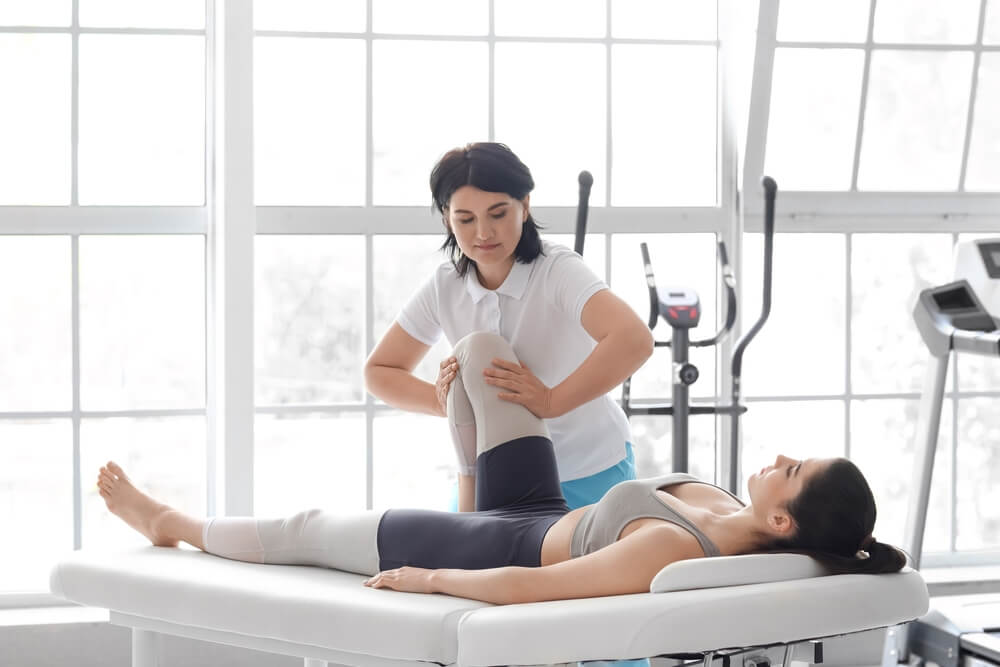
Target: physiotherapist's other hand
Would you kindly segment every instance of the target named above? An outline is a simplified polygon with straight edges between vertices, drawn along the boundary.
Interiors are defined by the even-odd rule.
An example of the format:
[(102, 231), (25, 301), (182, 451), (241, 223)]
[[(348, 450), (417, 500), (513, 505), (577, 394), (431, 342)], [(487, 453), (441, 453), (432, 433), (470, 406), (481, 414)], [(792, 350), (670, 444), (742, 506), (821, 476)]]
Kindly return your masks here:
[(398, 591), (421, 593), (432, 593), (431, 580), (431, 574), (434, 570), (405, 566), (400, 568), (383, 571), (364, 581), (364, 585), (375, 589), (387, 588)]
[(440, 416), (447, 416), (447, 398), (451, 383), (457, 375), (458, 370), (457, 357), (449, 357), (440, 363), (439, 375), (435, 384), (435, 391), (439, 409)]
[(498, 358), (492, 359), (493, 367), (484, 370), (484, 374), (486, 383), (503, 389), (497, 396), (503, 400), (516, 403), (522, 405), (539, 418), (546, 418), (558, 416), (552, 404), (552, 390), (539, 380), (525, 365)]

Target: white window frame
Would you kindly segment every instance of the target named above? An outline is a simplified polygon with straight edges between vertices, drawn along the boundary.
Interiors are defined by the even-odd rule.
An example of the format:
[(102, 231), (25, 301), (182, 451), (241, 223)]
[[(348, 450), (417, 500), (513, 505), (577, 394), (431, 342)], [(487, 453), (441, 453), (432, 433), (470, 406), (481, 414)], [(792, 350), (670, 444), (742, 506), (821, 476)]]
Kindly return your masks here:
[[(865, 60), (850, 192), (779, 192), (776, 208), (776, 229), (780, 233), (842, 233), (846, 236), (845, 305), (845, 391), (841, 394), (809, 396), (801, 395), (755, 397), (747, 403), (808, 400), (843, 401), (844, 407), (846, 456), (851, 452), (850, 418), (852, 401), (868, 399), (920, 399), (920, 392), (863, 394), (853, 392), (851, 378), (852, 282), (851, 278), (852, 238), (859, 233), (950, 233), (955, 244), (960, 233), (1000, 233), (1000, 194), (964, 191), (981, 52), (1000, 51), (1000, 46), (982, 46), (986, 0), (981, 0), (976, 45), (924, 45), (877, 43), (872, 39), (876, 0), (869, 0), (868, 31), (865, 43), (817, 42), (778, 42), (777, 35), (779, 0), (760, 0), (756, 49), (742, 187), (745, 206), (745, 231), (762, 232), (763, 199), (754, 178), (763, 173), (775, 48), (794, 47), (864, 49)], [(857, 191), (857, 180), (872, 49), (971, 51), (975, 57), (958, 192), (922, 192), (910, 193)], [(1000, 564), (1000, 549), (956, 553), (957, 523), (957, 466), (952, 466), (950, 481), (949, 552), (925, 553), (925, 567)], [(958, 439), (958, 399), (982, 397), (1000, 398), (1000, 391), (959, 391), (957, 366), (945, 398), (953, 414), (950, 459), (955, 462)]]
[[(207, 506), (210, 514), (247, 514), (253, 511), (253, 421), (258, 413), (364, 411), (367, 423), (367, 506), (372, 507), (374, 415), (390, 409), (366, 394), (363, 403), (300, 406), (254, 406), (253, 251), (255, 234), (348, 234), (365, 236), (365, 351), (373, 349), (373, 237), (388, 234), (440, 234), (439, 224), (428, 207), (372, 206), (371, 53), (373, 39), (457, 39), (488, 42), (490, 54), (490, 139), (493, 135), (493, 54), (496, 43), (506, 41), (584, 42), (608, 45), (607, 74), (609, 84), (611, 43), (707, 43), (610, 38), (611, 0), (607, 0), (608, 34), (594, 39), (509, 38), (494, 35), (492, 2), (487, 36), (384, 35), (372, 33), (372, 0), (368, 0), (366, 33), (325, 34), (366, 40), (367, 154), (366, 207), (256, 207), (253, 202), (253, 47), (255, 35), (325, 36), (321, 34), (253, 30), (253, 3), (246, 0), (206, 0), (206, 30), (91, 29), (79, 27), (79, 0), (73, 0), (72, 25), (65, 28), (0, 28), (0, 32), (60, 33), (72, 35), (72, 188), (70, 206), (0, 206), (0, 235), (66, 235), (72, 243), (73, 397), (72, 410), (0, 414), (0, 418), (70, 418), (73, 424), (74, 545), (79, 548), (81, 531), (79, 427), (82, 417), (202, 415), (207, 423)], [(78, 245), (80, 234), (201, 234), (206, 236), (206, 356), (206, 409), (84, 412), (80, 410)], [(78, 51), (79, 35), (89, 33), (206, 35), (206, 199), (205, 206), (78, 206)], [(757, 180), (762, 171), (775, 46), (778, 0), (760, 0), (745, 158), (737, 143), (740, 114), (733, 106), (734, 53), (727, 35), (738, 29), (720, 2), (718, 77), (718, 207), (624, 207), (607, 205), (590, 208), (588, 232), (605, 235), (607, 279), (611, 271), (611, 240), (614, 233), (711, 232), (726, 241), (737, 273), (741, 264), (741, 231), (760, 231), (762, 203)], [(847, 234), (847, 324), (850, 328), (850, 270), (852, 234), (874, 232), (1000, 232), (1000, 195), (975, 193), (850, 193), (789, 192), (779, 194), (778, 229), (782, 232), (838, 232)], [(536, 207), (551, 233), (573, 234), (575, 212), (573, 207)], [(928, 565), (1000, 561), (1000, 553), (928, 555)], [(717, 429), (718, 474), (721, 480), (727, 473), (728, 420), (721, 420)], [(0, 607), (58, 603), (52, 596), (2, 594)], [(847, 335), (846, 393), (814, 398), (845, 401), (848, 427), (851, 401), (869, 397), (852, 393), (850, 385), (850, 339)], [(611, 99), (608, 95), (605, 201), (611, 202)], [(947, 48), (976, 52), (1000, 50), (981, 46), (985, 0), (981, 0), (979, 46)], [(868, 64), (873, 44), (870, 27), (866, 45), (829, 45), (866, 49), (864, 85), (866, 93)], [(718, 363), (719, 396), (729, 396), (729, 380)], [(962, 185), (971, 131), (971, 122), (964, 143)], [(758, 400), (804, 400), (804, 396), (770, 396)], [(983, 392), (958, 392), (954, 385), (948, 396), (980, 396)], [(719, 359), (729, 359), (732, 339), (720, 350)], [(917, 398), (915, 394), (881, 395), (877, 398)], [(971, 121), (976, 93), (974, 82), (968, 115)], [(857, 146), (852, 184), (857, 184)]]

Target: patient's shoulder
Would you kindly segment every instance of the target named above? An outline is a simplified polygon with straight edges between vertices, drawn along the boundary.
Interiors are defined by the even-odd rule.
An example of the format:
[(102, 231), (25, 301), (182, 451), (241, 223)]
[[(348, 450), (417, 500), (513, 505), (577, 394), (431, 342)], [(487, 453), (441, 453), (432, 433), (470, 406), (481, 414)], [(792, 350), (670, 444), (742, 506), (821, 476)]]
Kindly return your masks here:
[(633, 521), (633, 530), (623, 532), (620, 541), (630, 538), (637, 544), (641, 542), (643, 551), (648, 553), (657, 562), (663, 561), (661, 567), (671, 562), (704, 556), (704, 552), (697, 538), (689, 531), (680, 525), (660, 519), (649, 518)]

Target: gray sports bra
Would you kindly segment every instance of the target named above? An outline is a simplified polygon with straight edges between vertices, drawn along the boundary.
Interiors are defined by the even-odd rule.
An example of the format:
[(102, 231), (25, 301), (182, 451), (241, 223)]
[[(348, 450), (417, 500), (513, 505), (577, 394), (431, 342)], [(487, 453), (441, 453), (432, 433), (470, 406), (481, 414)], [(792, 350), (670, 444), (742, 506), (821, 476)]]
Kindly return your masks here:
[[(571, 557), (576, 558), (591, 553), (616, 541), (621, 532), (628, 523), (639, 518), (654, 518), (666, 520), (680, 526), (690, 532), (697, 539), (707, 557), (721, 555), (718, 547), (690, 521), (664, 502), (655, 492), (659, 489), (683, 482), (708, 483), (686, 473), (672, 473), (658, 477), (621, 482), (610, 489), (598, 503), (589, 507), (574, 530), (571, 543)], [(730, 493), (741, 505), (745, 504)]]

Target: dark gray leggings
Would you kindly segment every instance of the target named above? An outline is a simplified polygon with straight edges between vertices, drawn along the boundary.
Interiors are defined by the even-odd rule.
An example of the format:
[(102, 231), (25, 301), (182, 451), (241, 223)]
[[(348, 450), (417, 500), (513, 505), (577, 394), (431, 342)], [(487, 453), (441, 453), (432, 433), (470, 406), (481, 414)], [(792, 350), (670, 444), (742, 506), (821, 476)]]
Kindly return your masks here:
[(262, 563), (315, 565), (368, 575), (402, 565), (472, 569), (510, 565), (538, 566), (544, 533), (568, 510), (560, 489), (552, 445), (545, 423), (524, 407), (497, 398), (498, 390), (484, 383), (482, 374), (495, 357), (518, 361), (508, 341), (491, 333), (473, 333), (460, 340), (452, 353), (458, 358), (459, 371), (448, 393), (449, 425), (461, 466), (467, 470), (473, 460), (477, 479), (477, 513), (458, 513), (411, 510), (370, 511), (346, 513), (310, 510), (286, 518), (218, 517), (207, 520), (202, 532), (206, 552), (228, 558)]

